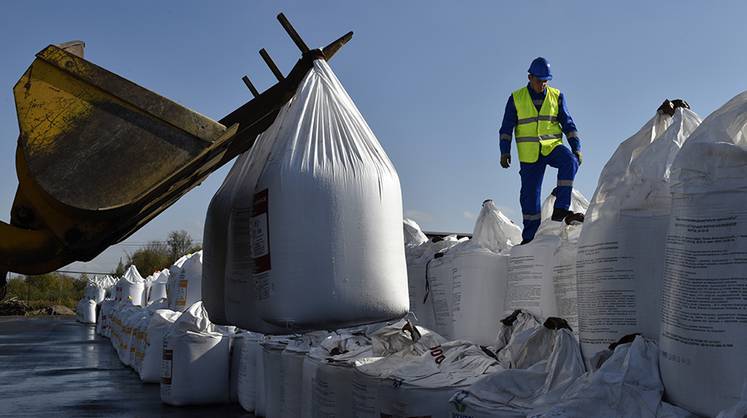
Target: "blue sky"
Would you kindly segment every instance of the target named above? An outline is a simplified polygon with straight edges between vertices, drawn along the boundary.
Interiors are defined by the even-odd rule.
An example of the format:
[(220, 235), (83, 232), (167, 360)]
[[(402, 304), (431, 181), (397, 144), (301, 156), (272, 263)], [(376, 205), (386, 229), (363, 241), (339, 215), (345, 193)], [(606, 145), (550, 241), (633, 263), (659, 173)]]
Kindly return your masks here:
[[(356, 33), (352, 41), (336, 56), (331, 65), (397, 167), (402, 185), (405, 213), (430, 230), (471, 231), (481, 201), (490, 197), (513, 220), (520, 222), (518, 166), (505, 171), (499, 167), (498, 130), (505, 103), (510, 92), (526, 83), (526, 70), (533, 57), (544, 56), (550, 61), (556, 78), (550, 83), (564, 92), (581, 137), (585, 159), (575, 185), (590, 198), (602, 167), (620, 142), (635, 132), (654, 112), (664, 98), (684, 97), (702, 118), (747, 87), (744, 75), (747, 3), (736, 1), (705, 2), (687, 1), (565, 2), (451, 1), (132, 1), (122, 2), (74, 1), (62, 3), (49, 1), (3, 2), (0, 17), (1, 61), (0, 74), (0, 219), (7, 222), (17, 183), (13, 158), (18, 130), (11, 88), (39, 51), (49, 44), (82, 38), (87, 44), (86, 59), (212, 118), (219, 119), (251, 97), (239, 78), (247, 73), (261, 91), (275, 80), (256, 52), (266, 47), (282, 70), (289, 71), (299, 54), (274, 17), (283, 10), (311, 47), (322, 46), (351, 29)], [(133, 252), (141, 242), (164, 239), (170, 230), (185, 229), (199, 242), (207, 204), (228, 171), (226, 166), (140, 231), (90, 263), (78, 263), (70, 268), (109, 272), (125, 251)], [(551, 191), (556, 171), (548, 170), (543, 193)]]

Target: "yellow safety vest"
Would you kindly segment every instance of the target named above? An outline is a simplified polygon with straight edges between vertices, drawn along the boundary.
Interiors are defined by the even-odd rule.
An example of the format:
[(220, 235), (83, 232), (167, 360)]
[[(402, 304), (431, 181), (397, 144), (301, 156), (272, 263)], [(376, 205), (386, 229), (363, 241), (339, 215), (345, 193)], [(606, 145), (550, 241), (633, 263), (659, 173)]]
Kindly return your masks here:
[(513, 92), (512, 94), (517, 113), (518, 120), (514, 132), (517, 144), (519, 160), (523, 163), (534, 163), (538, 161), (540, 151), (544, 157), (549, 155), (553, 149), (562, 143), (562, 130), (558, 120), (560, 90), (547, 86), (547, 91), (541, 107), (538, 113), (527, 87), (523, 87)]

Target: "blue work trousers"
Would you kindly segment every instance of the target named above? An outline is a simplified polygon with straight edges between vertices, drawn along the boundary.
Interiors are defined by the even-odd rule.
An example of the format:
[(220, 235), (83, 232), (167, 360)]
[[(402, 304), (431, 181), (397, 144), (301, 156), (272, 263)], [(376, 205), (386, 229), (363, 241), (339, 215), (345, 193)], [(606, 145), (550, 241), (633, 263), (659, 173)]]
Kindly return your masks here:
[(557, 178), (558, 182), (555, 191), (556, 198), (554, 207), (568, 210), (570, 206), (573, 182), (578, 168), (578, 160), (565, 145), (558, 145), (547, 157), (540, 154), (537, 163), (521, 163), (520, 173), (521, 179), (520, 203), (522, 208), (524, 229), (521, 237), (526, 241), (531, 241), (534, 237), (541, 222), (542, 186), (545, 170), (547, 165), (558, 169)]

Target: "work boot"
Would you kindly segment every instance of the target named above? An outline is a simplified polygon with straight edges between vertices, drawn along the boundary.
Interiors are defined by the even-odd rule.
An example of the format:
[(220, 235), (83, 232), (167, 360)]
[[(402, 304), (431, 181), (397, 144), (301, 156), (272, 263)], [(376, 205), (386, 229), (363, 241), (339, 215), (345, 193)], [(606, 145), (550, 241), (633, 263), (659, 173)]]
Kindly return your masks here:
[(554, 208), (551, 216), (551, 220), (559, 222), (564, 220), (569, 215), (573, 214), (574, 213), (566, 209), (558, 208)]
[(582, 213), (575, 213), (571, 212), (570, 214), (566, 216), (564, 220), (567, 225), (572, 225), (576, 224), (583, 223), (585, 219), (585, 215)]

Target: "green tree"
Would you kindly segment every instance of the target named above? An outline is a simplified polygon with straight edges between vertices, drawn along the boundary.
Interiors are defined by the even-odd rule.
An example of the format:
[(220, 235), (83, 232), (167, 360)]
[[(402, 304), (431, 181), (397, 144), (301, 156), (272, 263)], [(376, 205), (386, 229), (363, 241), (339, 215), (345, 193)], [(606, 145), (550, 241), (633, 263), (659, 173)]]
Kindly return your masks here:
[(13, 296), (26, 301), (31, 305), (35, 307), (46, 306), (57, 304), (61, 304), (73, 308), (83, 296), (85, 286), (86, 282), (77, 278), (54, 272), (41, 275), (20, 277), (15, 277), (10, 280), (8, 286), (8, 296), (13, 297)]
[(128, 257), (128, 265), (135, 265), (138, 270), (142, 275), (146, 276), (163, 269), (171, 265), (169, 247), (162, 242), (158, 241), (151, 241), (144, 247), (136, 251)]
[(170, 232), (168, 238), (167, 243), (169, 250), (169, 256), (170, 264), (174, 262), (182, 256), (190, 252), (193, 247), (193, 242), (192, 238), (187, 231), (180, 230)]
[(115, 270), (112, 272), (112, 276), (119, 277), (123, 275), (125, 271), (125, 266), (122, 261), (122, 258), (120, 257), (119, 261)]

